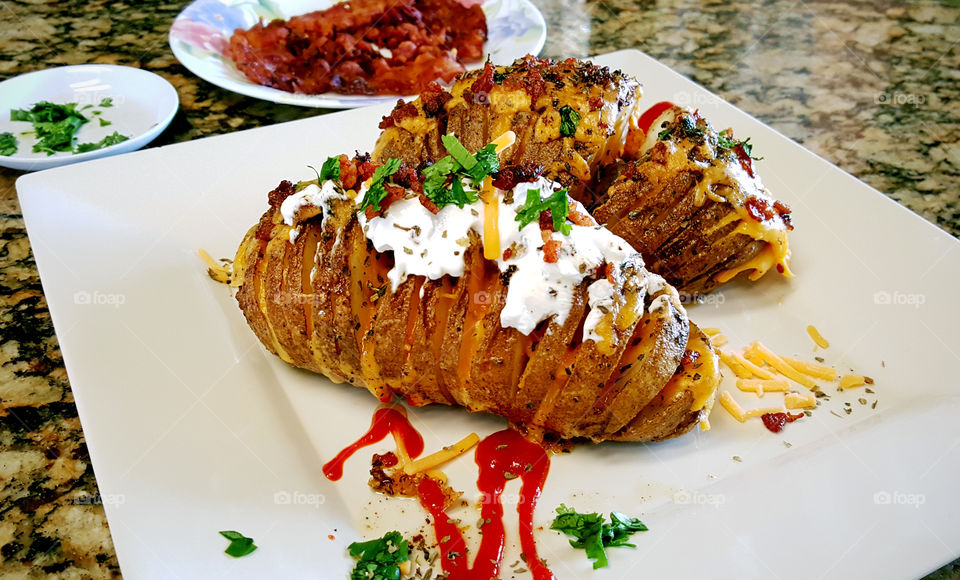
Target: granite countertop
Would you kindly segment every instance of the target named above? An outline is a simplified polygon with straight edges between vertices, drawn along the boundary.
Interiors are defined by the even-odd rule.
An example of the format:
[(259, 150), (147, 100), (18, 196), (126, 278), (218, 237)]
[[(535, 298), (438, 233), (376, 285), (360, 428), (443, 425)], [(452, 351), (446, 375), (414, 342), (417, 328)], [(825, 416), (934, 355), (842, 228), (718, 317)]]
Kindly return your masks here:
[[(644, 0), (534, 0), (546, 17), (550, 31), (542, 56), (586, 56), (624, 48), (639, 48), (861, 179), (955, 236), (960, 234), (960, 6), (955, 0), (938, 2), (726, 1), (657, 3)], [(66, 373), (14, 191), (19, 172), (0, 168), (0, 487), (0, 577), (105, 577), (120, 573)], [(106, 63), (136, 66), (158, 73), (174, 84), (179, 94), (182, 109), (154, 146), (323, 114), (329, 111), (273, 104), (226, 92), (197, 78), (178, 63), (166, 43), (170, 24), (186, 2), (65, 1), (52, 3), (0, 0), (0, 80), (38, 69), (71, 64)], [(931, 575), (931, 579), (960, 578), (960, 559)]]

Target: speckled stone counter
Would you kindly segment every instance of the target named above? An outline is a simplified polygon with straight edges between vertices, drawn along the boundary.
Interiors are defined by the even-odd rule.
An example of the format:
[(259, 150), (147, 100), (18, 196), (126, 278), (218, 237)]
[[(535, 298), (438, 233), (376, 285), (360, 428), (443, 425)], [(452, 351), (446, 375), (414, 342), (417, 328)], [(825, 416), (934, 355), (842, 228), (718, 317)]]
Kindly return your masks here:
[[(960, 233), (960, 6), (955, 2), (726, 1), (658, 3), (645, 0), (536, 0), (550, 26), (544, 56), (586, 56), (623, 48), (640, 48), (908, 207), (957, 237)], [(120, 573), (71, 392), (16, 199), (14, 182), (20, 173), (0, 168), (0, 534), (0, 577), (108, 577)], [(0, 79), (58, 65), (96, 63), (133, 65), (159, 73), (177, 87), (182, 109), (154, 146), (323, 114), (329, 111), (271, 104), (226, 92), (192, 75), (177, 62), (166, 43), (170, 24), (185, 2), (76, 2), (0, 1)], [(960, 578), (960, 560), (934, 573), (930, 578)]]

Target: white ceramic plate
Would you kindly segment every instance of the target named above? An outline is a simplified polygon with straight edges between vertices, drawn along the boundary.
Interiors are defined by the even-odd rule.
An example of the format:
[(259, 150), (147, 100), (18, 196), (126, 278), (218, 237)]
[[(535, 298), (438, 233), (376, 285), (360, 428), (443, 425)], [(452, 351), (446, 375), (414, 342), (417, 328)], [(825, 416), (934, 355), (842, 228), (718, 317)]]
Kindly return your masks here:
[[(260, 347), (225, 287), (210, 281), (194, 251), (201, 246), (216, 256), (229, 256), (266, 206), (266, 193), (282, 179), (310, 179), (313, 166), (330, 154), (372, 148), (385, 107), (351, 111), (185, 143), (26, 176), (16, 184), (123, 571), (128, 578), (311, 577), (347, 578), (346, 544), (396, 528), (411, 532), (424, 522), (424, 513), (414, 501), (380, 499), (365, 487), (370, 452), (359, 453), (337, 484), (324, 480), (320, 465), (366, 429), (377, 403), (366, 392), (287, 367)], [(960, 284), (960, 243), (922, 219), (643, 54), (627, 50), (595, 59), (642, 78), (650, 104), (665, 99), (697, 105), (715, 124), (752, 138), (766, 184), (793, 208), (797, 228), (791, 238), (796, 279), (768, 276), (756, 284), (734, 283), (690, 313), (704, 327), (722, 327), (736, 348), (758, 338), (783, 354), (824, 357), (844, 373), (851, 368), (874, 377), (876, 396), (859, 389), (836, 395), (813, 415), (774, 436), (756, 420), (741, 425), (717, 408), (711, 431), (657, 444), (603, 444), (556, 456), (535, 519), (546, 528), (561, 501), (582, 510), (619, 510), (642, 518), (652, 530), (635, 538), (638, 549), (610, 549), (611, 567), (598, 572), (556, 532), (537, 531), (538, 548), (560, 578), (686, 578), (707, 575), (734, 578), (914, 578), (960, 554), (956, 482), (960, 480), (960, 448), (956, 287)], [(504, 426), (504, 420), (448, 407), (411, 410), (430, 452), (473, 431), (484, 435)], [(224, 555), (223, 529), (235, 529), (255, 538), (261, 549), (238, 561)], [(476, 466), (465, 456), (447, 470), (453, 486), (476, 498)], [(804, 329), (814, 323), (833, 344), (816, 354)], [(456, 514), (469, 524), (478, 516), (472, 506)], [(516, 520), (508, 506), (506, 523), (514, 543)], [(508, 546), (505, 564), (517, 561), (518, 547)]]
[[(236, 93), (284, 104), (341, 109), (396, 102), (398, 96), (369, 96), (328, 93), (316, 95), (295, 94), (253, 83), (234, 66), (221, 52), (237, 28), (248, 29), (261, 20), (283, 19), (330, 7), (336, 0), (195, 0), (180, 13), (170, 29), (169, 40), (173, 53), (191, 72), (213, 84)], [(508, 63), (527, 54), (538, 54), (546, 40), (546, 27), (542, 14), (529, 0), (485, 0), (482, 7), (487, 18), (488, 38), (484, 51), (496, 63)], [(471, 63), (467, 68), (476, 68), (483, 63)]]
[[(19, 151), (13, 156), (0, 156), (0, 166), (21, 170), (34, 171), (137, 150), (151, 142), (169, 125), (179, 106), (178, 94), (171, 84), (160, 76), (137, 68), (113, 65), (74, 65), (43, 70), (18, 76), (0, 83), (0, 133), (11, 132), (19, 141)], [(116, 131), (129, 138), (125, 141), (102, 149), (76, 154), (66, 152), (50, 155), (32, 152), (34, 136), (22, 134), (33, 130), (30, 122), (10, 121), (10, 109), (28, 109), (39, 101), (48, 101), (56, 104), (77, 103), (79, 108), (88, 107), (81, 112), (91, 120), (77, 131), (77, 143), (97, 142)], [(107, 97), (113, 102), (110, 108), (101, 108), (97, 106)], [(93, 111), (100, 111), (99, 117), (109, 121), (110, 125), (101, 125)]]

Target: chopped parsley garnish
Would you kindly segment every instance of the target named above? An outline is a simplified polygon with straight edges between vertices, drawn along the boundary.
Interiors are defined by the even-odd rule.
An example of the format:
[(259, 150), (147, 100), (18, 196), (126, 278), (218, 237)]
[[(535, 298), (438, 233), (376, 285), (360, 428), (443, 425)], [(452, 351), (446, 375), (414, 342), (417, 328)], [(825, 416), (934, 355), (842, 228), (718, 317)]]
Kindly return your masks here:
[(502, 85), (503, 82), (508, 76), (506, 72), (495, 71), (493, 74), (493, 82), (498, 85)]
[(100, 118), (98, 119), (100, 127), (108, 126), (112, 124), (112, 122), (105, 120), (107, 119)]
[(402, 577), (399, 565), (409, 559), (409, 546), (407, 541), (403, 539), (400, 533), (396, 531), (390, 531), (381, 538), (363, 542), (355, 542), (348, 546), (349, 555), (359, 560), (350, 576), (350, 580), (398, 580)]
[[(479, 189), (484, 179), (499, 169), (499, 163), (495, 144), (489, 144), (481, 149), (475, 154), (471, 154), (454, 135), (443, 135), (441, 140), (449, 155), (422, 170), (424, 195), (440, 209), (449, 204), (455, 204), (461, 208), (477, 201)], [(473, 189), (464, 187), (463, 178), (469, 179)]]
[(468, 175), (478, 184), (485, 178), (499, 169), (499, 163), (495, 144), (488, 144), (479, 150), (474, 157), (476, 162), (471, 168), (467, 170)]
[(585, 514), (578, 513), (573, 509), (562, 504), (556, 509), (557, 515), (550, 528), (574, 537), (569, 542), (572, 547), (584, 549), (588, 558), (593, 560), (593, 569), (605, 567), (609, 564), (605, 552), (605, 547), (637, 547), (628, 541), (631, 534), (649, 529), (639, 519), (631, 518), (615, 511), (610, 514), (611, 523), (606, 523), (602, 515), (597, 513)]
[(233, 531), (219, 531), (220, 535), (231, 541), (229, 545), (224, 552), (233, 557), (237, 558), (245, 556), (256, 550), (257, 546), (253, 543), (253, 539), (245, 536), (239, 532)]
[(128, 137), (122, 135), (115, 131), (114, 133), (105, 137), (97, 143), (85, 143), (77, 145), (74, 151), (76, 153), (82, 153), (102, 149), (128, 140)]
[(360, 210), (362, 211), (369, 207), (376, 211), (381, 211), (380, 203), (385, 199), (387, 194), (384, 184), (385, 180), (399, 170), (401, 164), (401, 160), (397, 158), (390, 158), (387, 162), (376, 169), (373, 174), (371, 183), (360, 205)]
[(568, 236), (572, 228), (566, 221), (569, 211), (567, 189), (561, 189), (545, 199), (541, 200), (539, 189), (529, 189), (524, 204), (517, 213), (515, 220), (520, 222), (520, 230), (532, 223), (538, 221), (542, 212), (550, 209), (554, 230)]
[(450, 154), (464, 169), (469, 171), (477, 162), (473, 155), (464, 147), (454, 135), (442, 135), (441, 140), (443, 145)]
[(581, 118), (581, 115), (575, 110), (568, 105), (565, 105), (559, 109), (561, 119), (560, 132), (562, 136), (571, 136), (575, 135), (576, 129)]
[(0, 133), (0, 155), (5, 156), (14, 155), (18, 149), (18, 143), (16, 138), (11, 132)]
[(329, 157), (322, 165), (318, 176), (320, 182), (332, 179), (335, 180), (340, 180), (340, 156), (333, 156), (335, 157)]
[(742, 147), (747, 156), (755, 160), (761, 160), (762, 158), (752, 156), (752, 149), (753, 145), (750, 141), (749, 137), (743, 140), (736, 140), (724, 133), (720, 133), (718, 136), (717, 146), (721, 148), (733, 150), (737, 147)]
[[(31, 122), (33, 126), (33, 133), (37, 140), (31, 149), (36, 153), (44, 152), (50, 155), (60, 152), (82, 153), (104, 148), (124, 141), (129, 138), (116, 132), (95, 143), (74, 144), (78, 130), (90, 120), (79, 111), (88, 107), (86, 106), (78, 110), (76, 102), (63, 105), (42, 101), (35, 104), (29, 109), (14, 109), (9, 112), (11, 121)], [(112, 99), (105, 99), (101, 102), (100, 107), (112, 107)], [(100, 118), (99, 123), (101, 127), (111, 125), (110, 121)], [(100, 112), (94, 110), (94, 115)]]
[(102, 99), (99, 105), (98, 106), (102, 108), (109, 108), (113, 106), (113, 99), (109, 97)]

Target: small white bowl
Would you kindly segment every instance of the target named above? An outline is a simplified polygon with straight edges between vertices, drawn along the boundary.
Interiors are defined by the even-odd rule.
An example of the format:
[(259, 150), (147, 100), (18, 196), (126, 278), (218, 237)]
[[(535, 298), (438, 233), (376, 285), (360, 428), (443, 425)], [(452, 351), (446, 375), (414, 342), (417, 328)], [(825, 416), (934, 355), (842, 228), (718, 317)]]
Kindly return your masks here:
[[(18, 76), (0, 83), (0, 133), (10, 132), (17, 138), (19, 146), (17, 153), (11, 156), (0, 156), (0, 166), (29, 171), (35, 171), (140, 149), (157, 137), (170, 123), (179, 107), (179, 98), (173, 86), (159, 75), (136, 68), (113, 65), (75, 65), (43, 70)], [(76, 154), (65, 152), (50, 155), (32, 152), (35, 137), (21, 133), (32, 131), (32, 123), (10, 120), (10, 109), (28, 109), (41, 100), (57, 104), (78, 103), (79, 107), (94, 105), (81, 112), (91, 120), (77, 131), (77, 143), (96, 142), (116, 131), (129, 138), (125, 141), (102, 149)], [(106, 98), (112, 99), (112, 107), (102, 108), (97, 106)], [(101, 111), (99, 117), (111, 123), (103, 127), (92, 111)]]

